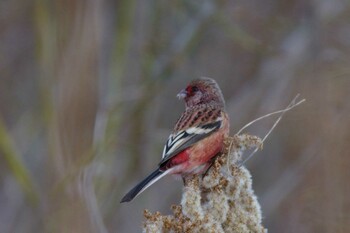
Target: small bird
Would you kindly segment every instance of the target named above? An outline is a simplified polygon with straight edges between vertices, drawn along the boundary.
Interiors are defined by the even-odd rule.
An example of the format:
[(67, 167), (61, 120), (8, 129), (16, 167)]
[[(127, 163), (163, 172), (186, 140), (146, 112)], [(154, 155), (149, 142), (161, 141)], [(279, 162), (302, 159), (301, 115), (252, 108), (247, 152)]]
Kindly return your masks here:
[(168, 174), (179, 175), (183, 177), (194, 174), (203, 174), (209, 169), (216, 155), (222, 151), (223, 147), (224, 139), (229, 133), (229, 118), (225, 110), (225, 102), (221, 91), (216, 81), (210, 78), (200, 78), (190, 82), (188, 86), (179, 93), (177, 97), (185, 101), (185, 110), (178, 120), (164, 147), (162, 157), (157, 169), (132, 189), (122, 198), (121, 202), (129, 202), (161, 178)]

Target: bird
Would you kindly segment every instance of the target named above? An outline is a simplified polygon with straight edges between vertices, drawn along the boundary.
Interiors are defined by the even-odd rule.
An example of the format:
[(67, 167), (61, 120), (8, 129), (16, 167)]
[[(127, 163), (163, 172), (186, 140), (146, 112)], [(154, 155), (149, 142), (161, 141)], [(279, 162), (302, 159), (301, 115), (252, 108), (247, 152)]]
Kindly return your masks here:
[(206, 77), (192, 80), (186, 87), (178, 93), (177, 97), (185, 102), (185, 110), (179, 118), (176, 123), (173, 131), (168, 138), (164, 146), (162, 157), (156, 169), (148, 176), (127, 193), (122, 199), (120, 203), (129, 202), (164, 176), (170, 174), (174, 176), (185, 178), (187, 176), (197, 174), (203, 174), (207, 172), (216, 156), (223, 150), (224, 140), (229, 134), (229, 118), (225, 108), (225, 101), (221, 89), (215, 80)]

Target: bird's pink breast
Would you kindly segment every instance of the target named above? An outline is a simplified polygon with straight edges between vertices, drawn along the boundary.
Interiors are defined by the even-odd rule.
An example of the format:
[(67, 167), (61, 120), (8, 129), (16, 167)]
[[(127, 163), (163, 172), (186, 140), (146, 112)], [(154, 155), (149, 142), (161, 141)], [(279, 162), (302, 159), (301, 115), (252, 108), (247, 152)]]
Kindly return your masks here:
[(170, 164), (173, 166), (187, 162), (189, 159), (189, 149), (185, 149), (185, 150), (181, 152), (175, 156), (171, 159)]
[(212, 158), (222, 150), (223, 141), (223, 137), (221, 133), (218, 132), (198, 142), (191, 147), (183, 151), (174, 157), (168, 164), (172, 167), (178, 166), (172, 173), (175, 174), (180, 174), (184, 175), (189, 174), (201, 173), (205, 171), (211, 161)]

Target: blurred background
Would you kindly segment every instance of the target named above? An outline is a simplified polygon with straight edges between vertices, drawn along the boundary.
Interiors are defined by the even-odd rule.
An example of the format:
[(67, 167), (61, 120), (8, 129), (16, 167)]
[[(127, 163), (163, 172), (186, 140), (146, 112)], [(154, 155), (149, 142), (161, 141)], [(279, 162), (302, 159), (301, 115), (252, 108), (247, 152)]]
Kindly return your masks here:
[[(167, 176), (130, 203), (119, 204), (120, 198), (158, 164), (163, 146), (176, 120), (184, 109), (184, 104), (176, 99), (176, 95), (190, 80), (203, 76), (215, 78), (223, 90), (231, 120), (232, 135), (248, 122), (267, 113), (286, 107), (291, 99), (298, 93), (308, 101), (286, 114), (263, 147), (246, 165), (253, 175), (253, 185), (263, 210), (263, 224), (272, 232), (350, 232), (350, 2), (346, 0), (281, 0), (217, 0), (176, 0), (172, 1), (152, 0), (87, 0), (62, 1), (38, 0), (0, 0), (0, 232), (141, 232), (144, 208), (170, 215), (170, 205), (180, 203), (182, 182)], [(264, 135), (275, 121), (273, 117), (255, 124), (245, 132), (260, 136)]]

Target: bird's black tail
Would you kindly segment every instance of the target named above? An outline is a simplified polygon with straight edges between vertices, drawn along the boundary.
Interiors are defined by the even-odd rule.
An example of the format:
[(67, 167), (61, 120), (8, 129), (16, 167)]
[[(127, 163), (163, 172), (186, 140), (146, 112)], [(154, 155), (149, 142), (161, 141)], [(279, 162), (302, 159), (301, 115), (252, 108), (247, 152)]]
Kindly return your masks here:
[(151, 174), (138, 184), (132, 189), (122, 198), (121, 203), (126, 202), (128, 202), (132, 200), (139, 194), (149, 187), (151, 185), (168, 173), (166, 172), (161, 171), (158, 169), (151, 173)]

